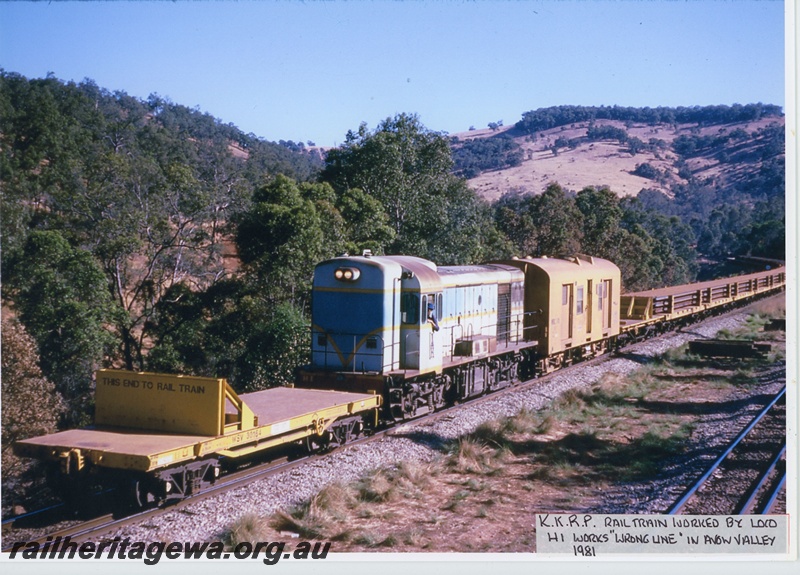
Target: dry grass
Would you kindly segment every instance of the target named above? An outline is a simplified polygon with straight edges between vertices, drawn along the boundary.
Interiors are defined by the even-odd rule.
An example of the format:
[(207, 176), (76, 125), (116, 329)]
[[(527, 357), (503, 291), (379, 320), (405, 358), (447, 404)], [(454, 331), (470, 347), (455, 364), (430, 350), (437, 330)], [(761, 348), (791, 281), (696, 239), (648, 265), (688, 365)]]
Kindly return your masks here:
[(460, 474), (492, 475), (503, 473), (504, 464), (510, 459), (510, 451), (502, 444), (489, 445), (476, 436), (459, 439), (451, 449), (447, 464), (448, 469)]
[(395, 467), (387, 469), (381, 468), (370, 471), (351, 484), (335, 483), (326, 487), (310, 499), (288, 511), (280, 511), (273, 515), (271, 522), (273, 529), (295, 533), (305, 538), (360, 542), (356, 544), (371, 546), (388, 546), (396, 543), (374, 531), (351, 527), (356, 518), (366, 520), (376, 518), (376, 510), (383, 504), (388, 504), (420, 498), (438, 472), (436, 466), (417, 462), (402, 462)]
[(244, 515), (227, 528), (222, 539), (226, 549), (233, 549), (239, 544), (245, 542), (255, 543), (262, 541), (267, 541), (270, 534), (267, 521), (263, 518), (255, 514), (250, 513)]

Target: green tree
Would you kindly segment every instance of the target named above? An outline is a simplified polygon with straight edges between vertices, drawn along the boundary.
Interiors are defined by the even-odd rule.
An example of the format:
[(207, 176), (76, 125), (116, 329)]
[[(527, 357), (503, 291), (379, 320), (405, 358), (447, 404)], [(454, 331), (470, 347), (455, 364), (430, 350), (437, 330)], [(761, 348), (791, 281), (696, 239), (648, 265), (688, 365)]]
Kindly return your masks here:
[(620, 267), (628, 270), (623, 276), (627, 289), (634, 290), (689, 283), (695, 280), (698, 269), (697, 263), (696, 240), (691, 227), (683, 222), (679, 217), (666, 215), (649, 208), (637, 198), (625, 198), (620, 201), (622, 212), (621, 229), (630, 236), (637, 238), (642, 246), (625, 249), (615, 260)]
[(359, 253), (365, 249), (369, 249), (376, 254), (382, 254), (395, 238), (395, 233), (379, 201), (358, 188), (349, 188), (342, 193), (337, 203), (339, 211), (343, 219), (346, 230), (347, 239), (346, 252), (351, 253)]
[(582, 215), (583, 229), (582, 249), (587, 253), (600, 255), (609, 244), (620, 225), (622, 214), (617, 195), (607, 187), (596, 188), (588, 187), (579, 192), (576, 197), (576, 206)]
[(512, 242), (514, 251), (519, 255), (536, 257), (569, 255), (581, 252), (583, 236), (583, 218), (581, 212), (577, 209), (574, 198), (568, 196), (558, 183), (551, 183), (542, 194), (520, 196), (512, 193), (500, 199), (495, 206), (495, 220), (498, 228), (502, 230)]
[(766, 201), (757, 203), (753, 210), (752, 223), (746, 235), (746, 244), (750, 255), (785, 260), (785, 206), (783, 198), (774, 198)]
[(159, 302), (151, 319), (147, 325), (147, 335), (155, 343), (147, 359), (147, 370), (202, 375), (227, 378), (237, 391), (244, 392), (293, 383), (293, 369), (307, 362), (309, 328), (301, 310), (288, 302), (273, 303), (255, 284), (233, 279), (219, 282), (202, 291), (197, 292), (182, 284), (173, 286)]
[(531, 211), (538, 238), (538, 255), (567, 255), (576, 253), (581, 251), (582, 241), (582, 217), (580, 211), (576, 208), (574, 199), (567, 196), (564, 190), (557, 184), (549, 184), (543, 194), (535, 197)]
[(337, 254), (345, 248), (343, 222), (331, 202), (334, 196), (331, 188), (324, 184), (308, 184), (300, 186), (292, 180), (283, 176), (278, 176), (274, 180), (258, 189), (254, 195), (252, 207), (238, 218), (236, 230), (236, 241), (240, 258), (271, 299), (278, 301), (289, 299), (304, 305), (308, 298), (314, 267), (319, 261)]
[(394, 118), (384, 120), (373, 133), (368, 133), (366, 124), (362, 124), (357, 132), (348, 132), (345, 143), (338, 149), (329, 150), (321, 179), (331, 183), (340, 194), (350, 188), (359, 188), (382, 203), (396, 234), (396, 243), (403, 245), (405, 238), (404, 232), (407, 222), (418, 219), (429, 195), (442, 195), (442, 187), (448, 181), (452, 163), (448, 141), (441, 135), (426, 129), (415, 115), (400, 114)]
[(94, 370), (100, 366), (115, 337), (105, 328), (118, 322), (119, 310), (110, 297), (105, 276), (88, 251), (72, 247), (59, 233), (50, 231), (34, 231), (29, 236), (21, 256), (14, 264), (12, 295), (20, 320), (37, 343), (43, 372), (69, 402), (71, 422), (75, 423), (86, 416), (90, 399), (89, 392)]
[[(465, 183), (452, 174), (453, 163), (448, 140), (441, 134), (426, 129), (415, 115), (400, 114), (384, 121), (371, 133), (363, 123), (357, 132), (350, 131), (342, 147), (328, 151), (321, 179), (330, 183), (341, 199), (349, 190), (357, 188), (380, 203), (394, 234), (393, 242), (385, 248), (388, 253), (412, 254), (435, 259), (439, 263), (461, 263), (481, 252), (481, 243), (488, 238), (483, 233), (492, 234), (492, 222), (477, 196), (467, 188)], [(476, 226), (475, 218), (481, 218)]]
[(538, 252), (537, 233), (532, 216), (529, 212), (528, 207), (531, 197), (523, 198), (515, 194), (508, 194), (500, 199), (494, 206), (496, 227), (501, 229), (512, 245), (512, 254), (520, 257), (533, 255)]

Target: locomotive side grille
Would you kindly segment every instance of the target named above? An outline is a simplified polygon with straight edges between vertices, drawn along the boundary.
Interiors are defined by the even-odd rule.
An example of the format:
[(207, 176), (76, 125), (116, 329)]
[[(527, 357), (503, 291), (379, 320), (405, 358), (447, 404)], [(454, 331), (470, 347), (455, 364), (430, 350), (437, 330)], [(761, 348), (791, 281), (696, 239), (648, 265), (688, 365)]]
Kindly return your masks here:
[(497, 339), (498, 343), (508, 343), (510, 330), (511, 302), (511, 284), (500, 284), (498, 287), (498, 298)]

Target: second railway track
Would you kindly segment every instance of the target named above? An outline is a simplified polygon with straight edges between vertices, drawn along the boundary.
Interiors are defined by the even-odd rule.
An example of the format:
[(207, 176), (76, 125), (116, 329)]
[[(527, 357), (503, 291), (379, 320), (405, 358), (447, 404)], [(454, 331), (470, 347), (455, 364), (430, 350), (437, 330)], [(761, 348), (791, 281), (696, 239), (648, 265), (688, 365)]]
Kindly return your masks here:
[(775, 395), (719, 456), (709, 468), (668, 510), (667, 514), (724, 515), (766, 513), (771, 512), (777, 495), (785, 482), (786, 423), (786, 387)]

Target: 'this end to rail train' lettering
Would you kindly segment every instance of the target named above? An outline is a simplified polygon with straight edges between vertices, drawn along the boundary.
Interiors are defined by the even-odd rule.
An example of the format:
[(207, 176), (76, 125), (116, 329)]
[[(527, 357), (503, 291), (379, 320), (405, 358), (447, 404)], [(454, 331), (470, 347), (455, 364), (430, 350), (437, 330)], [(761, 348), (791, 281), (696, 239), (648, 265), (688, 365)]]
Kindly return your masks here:
[(168, 392), (199, 394), (206, 394), (206, 387), (203, 385), (196, 385), (183, 383), (143, 380), (120, 378), (102, 377), (97, 384), (107, 386), (120, 387)]

